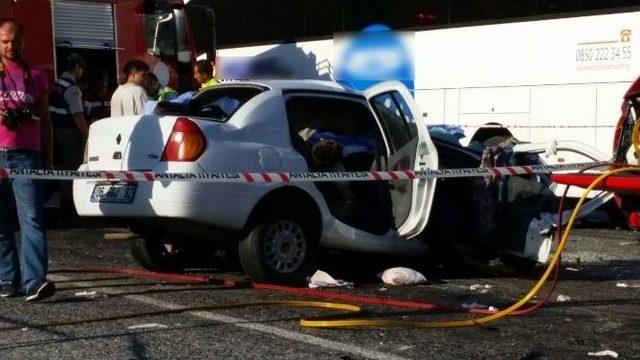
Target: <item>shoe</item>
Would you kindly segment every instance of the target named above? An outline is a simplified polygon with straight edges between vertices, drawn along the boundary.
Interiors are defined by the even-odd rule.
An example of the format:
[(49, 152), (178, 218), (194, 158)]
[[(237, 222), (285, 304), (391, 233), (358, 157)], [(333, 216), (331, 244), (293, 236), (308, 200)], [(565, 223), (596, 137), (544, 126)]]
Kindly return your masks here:
[(10, 298), (15, 297), (20, 295), (18, 289), (14, 286), (10, 284), (5, 284), (0, 286), (0, 298)]
[(46, 281), (41, 284), (38, 288), (33, 291), (27, 292), (25, 300), (29, 302), (34, 302), (39, 301), (52, 296), (55, 292), (55, 285), (50, 282)]

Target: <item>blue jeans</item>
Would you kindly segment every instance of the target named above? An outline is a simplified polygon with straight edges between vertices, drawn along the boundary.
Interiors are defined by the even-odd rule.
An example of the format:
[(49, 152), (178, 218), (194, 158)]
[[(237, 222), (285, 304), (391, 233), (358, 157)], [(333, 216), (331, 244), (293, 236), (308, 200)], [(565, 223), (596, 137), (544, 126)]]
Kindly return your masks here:
[[(48, 258), (43, 215), (44, 206), (43, 201), (43, 185), (41, 180), (25, 179), (6, 179), (0, 181), (0, 282), (19, 288), (21, 284), (23, 289), (28, 292), (34, 291), (45, 281), (48, 268)], [(19, 150), (0, 151), (0, 168), (33, 169), (41, 169), (43, 164), (39, 152)], [(12, 187), (20, 228), (21, 240), (20, 255), (18, 256), (14, 234), (13, 199), (10, 198)]]

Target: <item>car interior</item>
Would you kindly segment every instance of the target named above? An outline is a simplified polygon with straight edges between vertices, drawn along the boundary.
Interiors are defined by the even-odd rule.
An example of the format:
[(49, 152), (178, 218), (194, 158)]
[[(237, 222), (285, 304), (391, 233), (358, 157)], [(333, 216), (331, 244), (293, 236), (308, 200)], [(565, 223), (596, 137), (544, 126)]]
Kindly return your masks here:
[[(324, 96), (299, 95), (288, 97), (286, 105), (292, 143), (294, 147), (306, 160), (309, 170), (313, 172), (357, 171), (369, 171), (381, 169), (386, 160), (386, 152), (380, 130), (368, 107), (360, 102), (349, 99)], [(383, 234), (393, 225), (393, 219), (388, 184), (384, 182), (319, 182), (315, 184), (326, 200), (332, 214), (341, 221), (356, 228), (375, 234)], [(318, 146), (312, 142), (319, 140), (320, 144), (323, 140), (322, 136), (336, 144), (340, 150), (333, 158), (320, 161), (313, 153)], [(354, 143), (359, 150), (351, 152)]]

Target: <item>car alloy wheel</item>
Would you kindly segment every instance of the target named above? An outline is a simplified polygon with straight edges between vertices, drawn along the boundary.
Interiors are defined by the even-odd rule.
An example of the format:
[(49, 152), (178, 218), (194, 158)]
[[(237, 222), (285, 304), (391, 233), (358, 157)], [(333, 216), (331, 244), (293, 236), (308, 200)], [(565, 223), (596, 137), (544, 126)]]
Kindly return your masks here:
[(284, 219), (273, 224), (268, 230), (265, 235), (264, 242), (264, 253), (269, 266), (278, 273), (285, 274), (290, 274), (298, 270), (305, 260), (306, 254), (306, 239), (302, 228), (298, 224)]

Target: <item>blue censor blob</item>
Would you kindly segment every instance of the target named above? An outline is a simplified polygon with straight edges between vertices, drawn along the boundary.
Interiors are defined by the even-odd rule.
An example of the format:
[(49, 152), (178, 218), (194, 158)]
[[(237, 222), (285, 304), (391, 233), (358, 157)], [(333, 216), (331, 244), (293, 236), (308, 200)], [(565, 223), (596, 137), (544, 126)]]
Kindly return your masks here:
[(412, 54), (407, 47), (400, 34), (394, 33), (387, 25), (375, 24), (367, 27), (346, 45), (338, 64), (336, 75), (336, 80), (348, 86), (359, 90), (363, 90), (381, 81), (397, 80), (403, 83), (407, 88), (413, 92), (414, 84), (414, 62)]

